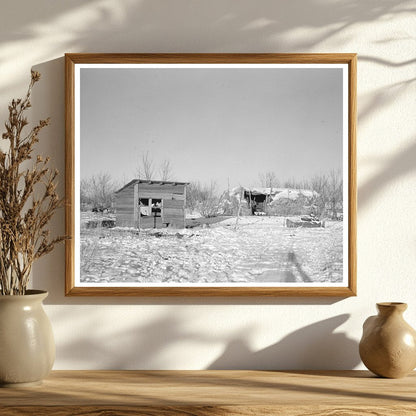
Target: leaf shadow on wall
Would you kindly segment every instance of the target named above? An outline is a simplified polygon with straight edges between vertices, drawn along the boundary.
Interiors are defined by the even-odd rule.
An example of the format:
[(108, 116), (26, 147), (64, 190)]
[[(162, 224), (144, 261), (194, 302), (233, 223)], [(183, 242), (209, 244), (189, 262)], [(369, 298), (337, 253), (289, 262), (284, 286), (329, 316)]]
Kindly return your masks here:
[[(140, 315), (137, 316), (137, 326), (130, 326), (124, 329), (122, 323), (109, 320), (107, 324), (109, 329), (103, 328), (94, 314), (90, 315), (90, 320), (83, 323), (78, 333), (74, 332), (70, 342), (65, 343), (61, 337), (57, 346), (57, 359), (64, 364), (68, 362), (75, 363), (81, 368), (113, 369), (120, 370), (165, 368), (173, 361), (168, 353), (170, 348), (174, 348), (178, 345), (189, 342), (208, 343), (214, 342), (214, 337), (195, 330), (184, 328), (180, 320), (170, 312), (159, 317), (147, 321), (144, 325), (140, 325)], [(57, 316), (56, 319), (62, 323), (69, 319), (74, 320), (74, 314), (72, 318), (65, 316)]]
[(245, 338), (236, 338), (229, 342), (222, 355), (209, 365), (207, 369), (291, 369), (316, 370), (353, 368), (361, 362), (358, 352), (358, 343), (341, 332), (333, 332), (350, 318), (350, 314), (343, 314), (320, 321), (297, 330), (288, 335), (277, 343), (257, 351), (253, 351)]
[(392, 182), (415, 170), (416, 170), (416, 137), (413, 142), (407, 147), (389, 158), (382, 166), (376, 174), (372, 176), (369, 180), (359, 187), (358, 194), (359, 206), (364, 207), (379, 193), (391, 182)]
[[(374, 160), (370, 161), (374, 163), (379, 163), (380, 167), (375, 174), (358, 188), (358, 204), (359, 208), (363, 208), (367, 206), (372, 199), (390, 183), (401, 178), (407, 174), (416, 170), (416, 135), (408, 146), (383, 161)], [(370, 121), (371, 117), (376, 111), (380, 111), (396, 101), (412, 87), (416, 81), (416, 77), (412, 77), (379, 89), (372, 93), (370, 99), (365, 106), (362, 106), (358, 114), (358, 126), (366, 122)], [(359, 64), (367, 62), (377, 65), (385, 66), (391, 70), (404, 67), (414, 67), (416, 59), (410, 59), (400, 62), (373, 56), (359, 55), (358, 60)], [(380, 141), (392, 139), (387, 137), (380, 137)], [(391, 39), (386, 39), (381, 42), (391, 42)], [(410, 135), (414, 135), (415, 131), (410, 131)]]
[[(192, 2), (188, 0), (175, 0), (175, 7), (167, 7), (164, 0), (145, 1), (127, 0), (123, 2), (110, 2), (106, 0), (72, 0), (68, 2), (54, 2), (50, 0), (38, 0), (35, 7), (21, 7), (20, 2), (10, 2), (0, 17), (0, 65), (16, 61), (22, 66), (35, 65), (37, 56), (59, 56), (64, 52), (154, 52), (308, 52), (314, 50), (320, 52), (319, 45), (331, 38), (341, 49), (352, 34), (345, 34), (351, 27), (415, 12), (410, 0), (377, 0), (354, 0), (339, 3), (335, 8), (327, 1), (312, 0), (304, 1), (264, 0), (254, 3), (249, 0), (238, 1), (238, 8), (232, 1), (214, 0), (207, 2)], [(6, 77), (8, 83), (0, 84), (0, 97), (11, 87), (15, 88), (21, 82), (13, 77), (13, 67), (11, 67), (11, 77)], [(6, 51), (2, 58), (1, 45), (6, 46)], [(18, 47), (14, 51), (9, 46), (17, 43)], [(21, 53), (26, 49), (28, 53)]]
[[(204, 354), (203, 362), (209, 360), (212, 354), (206, 348), (210, 345), (225, 345), (224, 351), (204, 368), (210, 369), (305, 370), (350, 369), (359, 364), (358, 343), (343, 332), (334, 332), (349, 319), (350, 314), (343, 314), (308, 325), (293, 332), (274, 344), (257, 351), (249, 347), (250, 335), (256, 328), (247, 326), (229, 337), (207, 333), (203, 330), (190, 329), (180, 317), (167, 313), (140, 325), (127, 329), (114, 322), (107, 322), (108, 329), (94, 323), (94, 313), (88, 322), (82, 322), (83, 327), (71, 329), (72, 337), (70, 342), (65, 343), (64, 338), (60, 336), (57, 348), (57, 358), (64, 366), (66, 362), (76, 362), (79, 368), (122, 369), (143, 369), (166, 368), (172, 365), (172, 355), (184, 349), (195, 352), (195, 357), (189, 351), (186, 358), (180, 354), (174, 362), (176, 366), (181, 366), (181, 360), (185, 360), (187, 366), (192, 367), (193, 363), (201, 361), (200, 353)], [(63, 324), (67, 319), (69, 328), (76, 317), (67, 315), (62, 310), (62, 316), (55, 317)], [(191, 348), (192, 343), (198, 346)], [(113, 332), (110, 337), (108, 331)]]

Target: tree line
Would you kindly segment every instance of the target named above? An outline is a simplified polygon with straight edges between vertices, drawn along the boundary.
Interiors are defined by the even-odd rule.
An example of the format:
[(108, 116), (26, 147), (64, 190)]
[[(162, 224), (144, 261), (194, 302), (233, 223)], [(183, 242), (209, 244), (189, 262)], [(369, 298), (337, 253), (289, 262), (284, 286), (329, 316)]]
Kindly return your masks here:
[[(101, 172), (81, 180), (80, 187), (80, 201), (82, 210), (87, 210), (91, 209), (99, 211), (110, 210), (112, 209), (114, 198), (114, 193), (119, 189), (126, 184), (127, 181), (117, 181), (107, 172)], [(147, 151), (139, 157), (135, 173), (135, 179), (168, 181), (173, 179), (173, 170), (171, 162), (167, 159), (162, 160), (158, 165)]]
[[(307, 199), (303, 198), (296, 200), (281, 200), (271, 206), (272, 198), (266, 201), (265, 206), (269, 208), (268, 213), (278, 215), (289, 215), (294, 212), (299, 213), (307, 204), (313, 213), (320, 217), (329, 217), (336, 218), (343, 208), (343, 179), (341, 170), (332, 170), (326, 173), (317, 174), (309, 178), (300, 180), (295, 178), (280, 180), (274, 171), (269, 171), (259, 174), (257, 180), (258, 186), (266, 188), (274, 188), (305, 189), (313, 192), (313, 196)], [(229, 190), (220, 189), (215, 181), (208, 183), (202, 183), (198, 181), (191, 181), (186, 190), (186, 208), (192, 212), (198, 212), (205, 217), (211, 217), (219, 215), (237, 215), (236, 213), (241, 211), (244, 202), (241, 195), (231, 195)], [(90, 209), (102, 211), (112, 209), (114, 198), (114, 193), (124, 185), (126, 181), (122, 182), (115, 181), (109, 173), (105, 172), (93, 175), (88, 178), (81, 180), (80, 189), (80, 195), (81, 209), (86, 210)], [(137, 179), (170, 181), (174, 179), (174, 171), (171, 162), (166, 159), (157, 164), (149, 153), (145, 152), (139, 158), (135, 174)]]
[(313, 191), (314, 195), (308, 201), (313, 208), (316, 214), (321, 217), (325, 216), (335, 218), (337, 217), (337, 213), (343, 210), (343, 178), (342, 171), (333, 169), (325, 173), (314, 174), (311, 178), (298, 180), (294, 178), (279, 181), (277, 175), (271, 171), (263, 173), (259, 175), (259, 181), (260, 185), (269, 188), (278, 188), (301, 189)]

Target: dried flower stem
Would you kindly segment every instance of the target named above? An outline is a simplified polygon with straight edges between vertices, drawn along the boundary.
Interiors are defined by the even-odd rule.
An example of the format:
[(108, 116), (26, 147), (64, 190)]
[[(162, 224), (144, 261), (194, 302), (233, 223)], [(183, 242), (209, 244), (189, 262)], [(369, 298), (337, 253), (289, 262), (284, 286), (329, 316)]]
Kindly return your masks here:
[[(49, 158), (37, 157), (31, 168), (23, 169), (22, 164), (32, 159), (33, 147), (39, 141), (38, 137), (40, 130), (49, 124), (50, 119), (42, 120), (23, 137), (23, 131), (28, 122), (24, 114), (25, 110), (31, 107), (30, 98), (33, 86), (41, 78), (38, 72), (32, 71), (30, 84), (26, 95), (24, 99), (13, 100), (9, 106), (9, 116), (5, 126), (6, 130), (1, 139), (9, 141), (9, 147), (6, 152), (0, 151), (0, 295), (23, 295), (27, 287), (33, 262), (37, 259), (53, 250), (55, 244), (65, 239), (65, 235), (50, 239), (49, 232), (45, 228), (56, 210), (63, 202), (56, 193), (56, 179), (58, 174), (56, 170), (52, 172), (48, 166)], [(43, 192), (38, 193), (38, 186), (43, 188)], [(39, 197), (34, 196), (35, 190)]]

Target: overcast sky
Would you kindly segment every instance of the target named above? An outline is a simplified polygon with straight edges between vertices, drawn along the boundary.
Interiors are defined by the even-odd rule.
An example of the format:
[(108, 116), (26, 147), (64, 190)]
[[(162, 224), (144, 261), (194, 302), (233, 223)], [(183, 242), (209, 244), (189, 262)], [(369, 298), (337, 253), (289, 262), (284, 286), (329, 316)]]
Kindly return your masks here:
[(165, 160), (169, 160), (173, 171), (172, 180), (183, 181), (216, 182), (220, 190), (239, 185), (248, 186), (259, 186), (259, 174), (272, 170), (282, 180), (289, 178), (307, 178), (314, 174), (342, 168), (342, 69), (268, 69), (264, 68), (200, 69), (110, 69), (82, 68), (80, 81), (81, 135), (81, 179), (102, 172), (108, 172), (120, 183), (135, 178), (141, 155), (147, 152), (157, 167)]

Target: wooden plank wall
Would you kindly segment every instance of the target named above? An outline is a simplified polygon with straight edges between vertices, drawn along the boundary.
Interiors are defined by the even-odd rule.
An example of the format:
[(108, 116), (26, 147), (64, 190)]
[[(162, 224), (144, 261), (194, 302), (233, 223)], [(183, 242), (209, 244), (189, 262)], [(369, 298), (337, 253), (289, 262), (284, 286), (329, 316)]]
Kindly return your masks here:
[(140, 229), (141, 226), (140, 221), (140, 209), (139, 204), (138, 187), (138, 183), (134, 184), (133, 195), (133, 215), (134, 227)]
[(162, 222), (169, 225), (172, 225), (179, 228), (185, 228), (185, 218), (184, 203), (184, 199), (180, 200), (174, 199), (164, 199), (162, 202)]
[(139, 198), (165, 199), (172, 199), (185, 200), (185, 185), (160, 184), (156, 184), (138, 183), (139, 194)]
[(146, 198), (147, 199), (154, 199), (171, 200), (173, 197), (175, 200), (179, 200), (184, 201), (185, 199), (184, 195), (168, 193), (164, 192), (164, 193), (157, 192), (143, 191), (140, 188), (140, 184), (139, 187), (139, 192), (138, 194), (140, 199)]
[(135, 227), (134, 206), (134, 184), (132, 184), (117, 193), (115, 200), (116, 214), (116, 226), (125, 227)]
[(152, 184), (146, 183), (139, 183), (139, 186), (140, 194), (145, 191), (153, 192), (159, 194), (163, 193), (170, 194), (178, 194), (183, 195), (184, 193), (185, 185), (162, 184), (150, 183)]

